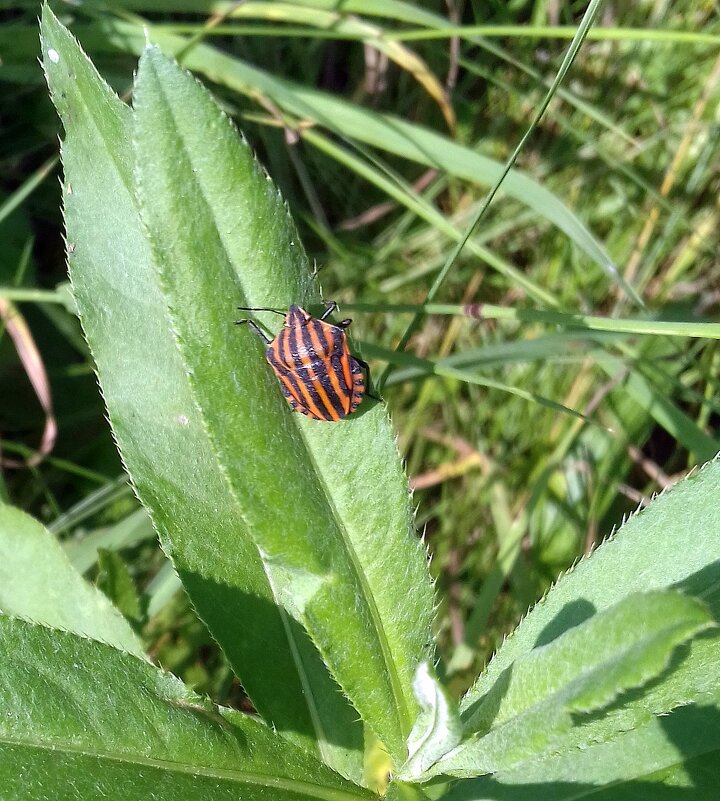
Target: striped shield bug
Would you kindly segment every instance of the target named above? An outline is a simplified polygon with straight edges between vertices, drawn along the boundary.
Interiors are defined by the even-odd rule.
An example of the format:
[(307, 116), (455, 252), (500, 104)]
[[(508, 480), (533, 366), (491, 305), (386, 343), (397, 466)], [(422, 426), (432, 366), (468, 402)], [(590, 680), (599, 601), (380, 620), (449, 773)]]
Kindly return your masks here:
[(326, 320), (337, 308), (337, 302), (326, 302), (326, 309), (318, 319), (296, 304), (291, 305), (287, 313), (265, 307), (237, 307), (244, 311), (270, 311), (284, 316), (284, 326), (274, 339), (267, 336), (252, 319), (237, 320), (235, 324), (247, 324), (268, 346), (264, 355), (279, 380), (281, 390), (291, 408), (317, 420), (338, 421), (355, 411), (360, 404), (366, 391), (366, 381), (363, 371), (368, 372), (368, 364), (350, 354), (345, 331), (352, 322), (349, 318), (334, 325)]

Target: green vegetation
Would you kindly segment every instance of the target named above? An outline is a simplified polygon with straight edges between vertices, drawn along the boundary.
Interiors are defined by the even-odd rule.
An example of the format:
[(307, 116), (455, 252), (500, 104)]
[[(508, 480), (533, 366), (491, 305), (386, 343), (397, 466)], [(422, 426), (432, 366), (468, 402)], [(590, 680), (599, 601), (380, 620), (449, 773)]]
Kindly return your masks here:
[[(40, 798), (51, 781), (81, 796), (182, 798), (362, 798), (541, 799), (675, 797), (689, 801), (716, 797), (720, 745), (718, 616), (720, 463), (714, 461), (625, 523), (615, 537), (579, 563), (643, 501), (716, 456), (718, 448), (718, 122), (720, 21), (711, 4), (532, 3), (423, 5), (400, 2), (230, 2), (128, 0), (44, 8), (40, 45), (34, 1), (0, 11), (0, 144), (0, 460), (0, 741), (0, 776), (9, 798)], [(290, 412), (251, 332), (233, 325), (236, 305), (321, 308), (323, 296), (355, 316), (353, 349), (369, 361), (386, 405), (371, 399), (342, 424), (321, 424)], [(259, 314), (257, 320), (275, 333), (280, 318)], [(256, 711), (274, 730), (235, 710)], [(411, 507), (400, 456), (415, 493)]]

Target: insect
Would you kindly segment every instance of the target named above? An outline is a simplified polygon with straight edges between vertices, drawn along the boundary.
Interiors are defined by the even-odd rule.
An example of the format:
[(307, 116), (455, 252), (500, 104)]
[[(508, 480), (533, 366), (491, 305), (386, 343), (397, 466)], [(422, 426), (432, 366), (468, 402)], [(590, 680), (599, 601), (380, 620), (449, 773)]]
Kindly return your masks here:
[[(360, 404), (366, 392), (366, 380), (363, 371), (368, 372), (368, 364), (350, 353), (345, 332), (352, 320), (346, 319), (334, 325), (326, 320), (337, 308), (337, 302), (330, 301), (318, 319), (296, 304), (291, 305), (284, 317), (284, 326), (274, 340), (267, 336), (254, 321), (248, 319), (238, 320), (235, 324), (246, 324), (268, 344), (265, 356), (279, 380), (281, 390), (291, 408), (317, 420), (337, 421), (354, 412)], [(277, 310), (264, 307), (259, 308), (237, 307), (245, 311), (269, 311), (280, 314)]]

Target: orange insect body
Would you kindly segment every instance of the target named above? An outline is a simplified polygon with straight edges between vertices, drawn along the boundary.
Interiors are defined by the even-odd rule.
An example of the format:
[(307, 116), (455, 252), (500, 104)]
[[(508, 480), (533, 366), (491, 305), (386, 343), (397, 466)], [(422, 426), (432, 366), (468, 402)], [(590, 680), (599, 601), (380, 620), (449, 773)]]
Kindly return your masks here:
[(275, 339), (269, 340), (252, 321), (245, 321), (269, 344), (264, 355), (280, 381), (281, 391), (292, 408), (314, 419), (328, 421), (337, 421), (354, 412), (362, 401), (366, 388), (363, 370), (367, 365), (350, 354), (345, 330), (351, 321), (346, 320), (337, 325), (327, 322), (325, 318), (338, 307), (334, 302), (329, 304), (321, 318), (315, 318), (297, 304), (292, 305), (285, 316), (284, 326)]

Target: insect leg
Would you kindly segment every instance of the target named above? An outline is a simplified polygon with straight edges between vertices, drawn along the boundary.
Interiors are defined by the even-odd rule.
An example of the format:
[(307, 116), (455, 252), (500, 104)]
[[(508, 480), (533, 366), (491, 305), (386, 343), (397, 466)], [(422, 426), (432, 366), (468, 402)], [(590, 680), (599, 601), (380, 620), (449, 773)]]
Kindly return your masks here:
[[(366, 374), (367, 387), (370, 388), (372, 384), (370, 368), (367, 362), (357, 356), (353, 356), (353, 358), (362, 369), (365, 370)], [(369, 391), (364, 394), (368, 397), (374, 399), (378, 401), (382, 401), (382, 399), (372, 394)]]
[[(337, 302), (333, 301), (327, 301), (326, 304), (326, 308), (325, 310), (319, 319), (325, 321), (330, 314), (337, 310), (338, 306)], [(352, 318), (347, 318), (335, 324), (338, 328), (346, 329), (352, 322)]]
[(234, 321), (236, 325), (247, 324), (249, 328), (254, 331), (254, 333), (264, 340), (265, 343), (268, 344), (273, 340), (265, 334), (253, 320), (247, 319), (240, 320)]
[(337, 310), (338, 306), (337, 302), (333, 301), (327, 301), (325, 310), (319, 319), (323, 321), (332, 313)]

